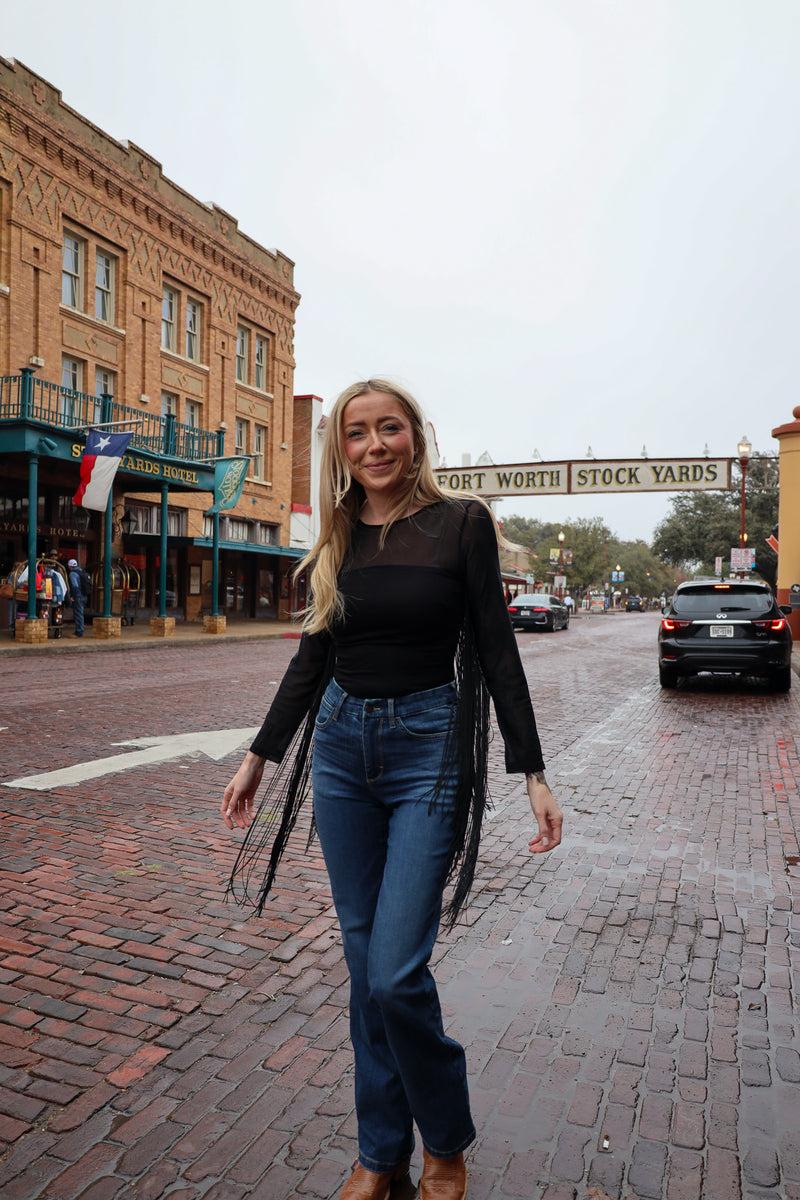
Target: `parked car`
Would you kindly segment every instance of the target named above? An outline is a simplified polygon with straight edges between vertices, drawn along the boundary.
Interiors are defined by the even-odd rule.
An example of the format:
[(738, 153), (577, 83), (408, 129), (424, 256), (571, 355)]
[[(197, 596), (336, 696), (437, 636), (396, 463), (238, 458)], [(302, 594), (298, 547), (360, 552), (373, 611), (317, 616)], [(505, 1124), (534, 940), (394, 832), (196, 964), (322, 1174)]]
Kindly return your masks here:
[(513, 629), (543, 629), (549, 631), (569, 628), (569, 609), (559, 598), (546, 594), (522, 594), (511, 601), (508, 609)]
[(727, 673), (767, 677), (775, 691), (784, 692), (790, 690), (792, 637), (786, 616), (791, 610), (788, 606), (778, 606), (768, 585), (758, 581), (731, 581), (725, 582), (693, 581), (680, 584), (664, 610), (658, 637), (659, 673), (662, 688), (675, 688), (679, 678), (703, 672)]
[(645, 610), (644, 600), (639, 596), (630, 595), (625, 598), (624, 607), (625, 611), (635, 611), (644, 612)]

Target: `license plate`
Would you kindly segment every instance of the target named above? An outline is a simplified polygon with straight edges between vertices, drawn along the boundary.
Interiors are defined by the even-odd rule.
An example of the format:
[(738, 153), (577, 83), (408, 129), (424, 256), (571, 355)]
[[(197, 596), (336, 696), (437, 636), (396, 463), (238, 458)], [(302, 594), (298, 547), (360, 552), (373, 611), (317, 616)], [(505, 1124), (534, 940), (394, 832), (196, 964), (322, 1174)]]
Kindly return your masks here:
[(734, 627), (730, 625), (710, 625), (710, 636), (713, 638), (723, 637), (724, 638), (732, 638), (734, 635)]

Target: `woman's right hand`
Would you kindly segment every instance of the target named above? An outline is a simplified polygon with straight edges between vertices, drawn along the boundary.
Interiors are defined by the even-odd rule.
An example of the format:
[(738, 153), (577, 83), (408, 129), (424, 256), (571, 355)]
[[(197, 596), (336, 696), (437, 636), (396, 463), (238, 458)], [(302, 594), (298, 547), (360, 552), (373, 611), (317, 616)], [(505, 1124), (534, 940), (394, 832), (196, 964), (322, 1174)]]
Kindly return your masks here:
[(241, 829), (249, 827), (253, 822), (255, 797), (261, 781), (265, 764), (264, 759), (248, 751), (240, 768), (225, 789), (220, 811), (226, 826), (231, 830), (236, 826)]

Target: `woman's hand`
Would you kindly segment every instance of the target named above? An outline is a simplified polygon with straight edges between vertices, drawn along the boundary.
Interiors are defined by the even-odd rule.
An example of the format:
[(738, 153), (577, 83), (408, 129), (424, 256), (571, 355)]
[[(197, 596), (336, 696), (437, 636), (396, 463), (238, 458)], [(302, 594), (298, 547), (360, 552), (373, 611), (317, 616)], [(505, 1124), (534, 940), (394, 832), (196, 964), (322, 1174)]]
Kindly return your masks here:
[(533, 814), (538, 824), (538, 833), (529, 840), (529, 852), (534, 853), (546, 853), (561, 843), (563, 815), (546, 782), (543, 771), (526, 774), (527, 788)]
[(242, 764), (236, 774), (225, 789), (220, 811), (226, 826), (232, 830), (236, 824), (241, 830), (249, 827), (253, 822), (255, 796), (261, 781), (265, 763), (264, 759), (248, 751)]

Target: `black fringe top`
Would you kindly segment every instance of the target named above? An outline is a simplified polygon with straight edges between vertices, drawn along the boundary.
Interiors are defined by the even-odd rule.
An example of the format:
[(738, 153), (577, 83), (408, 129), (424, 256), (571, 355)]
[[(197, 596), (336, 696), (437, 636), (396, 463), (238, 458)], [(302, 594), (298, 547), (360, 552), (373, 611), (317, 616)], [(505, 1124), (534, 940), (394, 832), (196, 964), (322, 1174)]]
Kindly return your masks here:
[(542, 771), (544, 765), (527, 683), (523, 672), (502, 589), (494, 524), (484, 506), (471, 500), (443, 500), (394, 525), (380, 548), (380, 527), (357, 524), (339, 583), (345, 602), (345, 619), (332, 633), (303, 635), (251, 751), (278, 764), (239, 852), (227, 889), (240, 902), (253, 901), (260, 916), (287, 842), (309, 789), (314, 724), (321, 699), (332, 675), (346, 692), (363, 698), (398, 696), (456, 681), (458, 697), (455, 722), (441, 776), (457, 774), (456, 821), (446, 876), (454, 887), (443, 917), (452, 926), (468, 897), (475, 869), (487, 796), (490, 693), (505, 746), (506, 769), (510, 772)]

